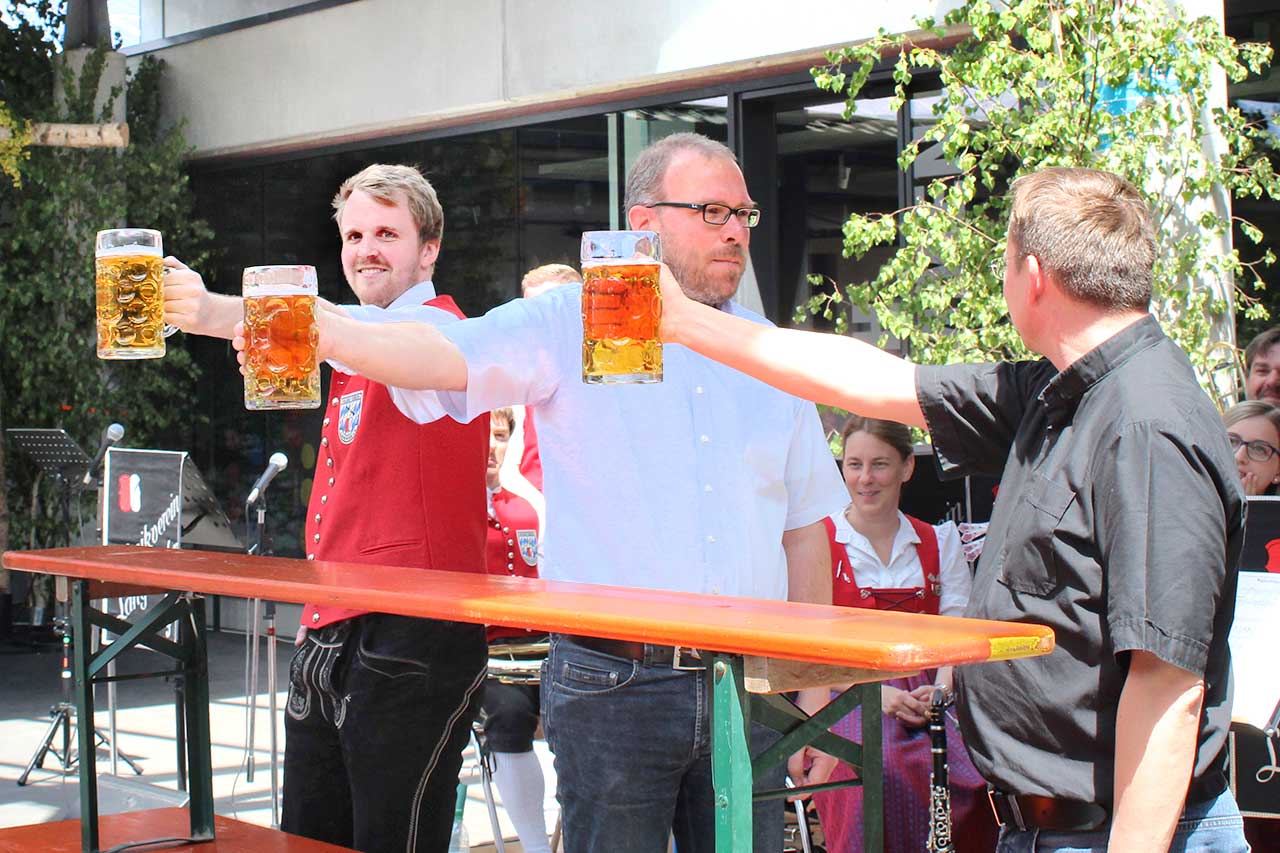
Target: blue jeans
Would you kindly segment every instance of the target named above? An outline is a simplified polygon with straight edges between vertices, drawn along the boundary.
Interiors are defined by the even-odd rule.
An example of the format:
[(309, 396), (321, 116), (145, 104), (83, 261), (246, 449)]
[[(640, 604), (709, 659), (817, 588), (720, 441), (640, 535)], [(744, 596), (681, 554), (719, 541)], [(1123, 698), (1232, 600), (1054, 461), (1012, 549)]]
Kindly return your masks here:
[[(597, 652), (553, 634), (543, 682), (543, 726), (554, 754), (566, 853), (663, 853), (673, 831), (679, 853), (710, 853), (715, 849), (709, 706), (705, 671), (675, 671)], [(783, 800), (757, 802), (753, 814), (755, 851), (774, 853), (782, 848)], [(759, 788), (781, 788), (786, 767), (778, 766), (756, 782)], [(762, 727), (755, 727), (752, 750), (758, 753), (778, 736)]]
[[(1179, 820), (1169, 849), (1170, 853), (1248, 853), (1250, 848), (1245, 839), (1242, 818), (1229, 788), (1217, 797), (1185, 808)], [(1036, 830), (1019, 831), (1008, 827), (1002, 828), (996, 853), (1106, 853), (1110, 824), (1097, 830), (1086, 832), (1052, 832)]]

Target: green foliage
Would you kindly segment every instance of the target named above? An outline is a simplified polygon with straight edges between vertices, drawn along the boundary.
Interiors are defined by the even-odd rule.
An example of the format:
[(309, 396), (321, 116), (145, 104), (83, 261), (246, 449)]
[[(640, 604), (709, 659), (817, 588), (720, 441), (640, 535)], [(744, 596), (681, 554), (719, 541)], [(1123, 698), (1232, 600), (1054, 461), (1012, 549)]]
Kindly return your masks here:
[[(193, 412), (183, 401), (194, 399), (197, 372), (180, 334), (170, 338), (165, 359), (134, 362), (100, 361), (95, 355), (93, 238), (99, 229), (127, 225), (160, 229), (167, 248), (202, 267), (213, 235), (206, 223), (196, 220), (182, 162), (188, 151), (180, 126), (165, 127), (159, 122), (161, 62), (147, 56), (129, 76), (126, 87), (131, 143), (125, 150), (29, 147), (20, 187), (0, 183), (0, 364), (0, 419), (4, 426), (62, 427), (91, 451), (104, 426), (113, 419), (127, 424), (129, 446), (162, 446), (165, 433), (189, 429)], [(78, 75), (54, 59), (56, 46), (39, 35), (60, 25), (59, 11), (42, 2), (33, 5), (48, 13), (40, 26), (15, 15), (19, 23), (0, 46), (0, 68), (7, 72), (7, 103), (21, 118), (73, 123), (109, 122), (118, 88), (103, 99), (95, 99), (107, 57), (105, 48), (89, 53)], [(47, 541), (56, 521), (49, 518), (50, 498), (39, 499), (35, 471), (28, 460), (10, 452), (4, 473), (11, 522), (9, 544), (16, 547)], [(63, 97), (55, 100), (52, 85), (57, 85)], [(18, 113), (20, 103), (31, 112)]]
[[(867, 42), (829, 54), (830, 66), (812, 69), (818, 86), (846, 97), (846, 118), (855, 111), (855, 99), (877, 63), (891, 56), (895, 108), (922, 91), (942, 90), (922, 135), (901, 153), (899, 166), (907, 171), (925, 149), (936, 144), (958, 174), (929, 181), (918, 202), (902, 210), (852, 216), (844, 226), (844, 255), (859, 258), (876, 246), (898, 244), (895, 252), (872, 280), (851, 283), (837, 296), (876, 313), (886, 331), (909, 343), (912, 358), (924, 364), (1026, 355), (1005, 314), (999, 271), (1009, 211), (1004, 192), (1016, 176), (1048, 166), (1088, 166), (1120, 173), (1139, 187), (1150, 202), (1159, 234), (1153, 309), (1170, 335), (1201, 365), (1214, 322), (1229, 321), (1226, 295), (1233, 294), (1246, 316), (1265, 315), (1265, 308), (1234, 285), (1238, 281), (1261, 284), (1258, 266), (1275, 261), (1269, 253), (1257, 263), (1244, 263), (1237, 252), (1220, 252), (1219, 241), (1230, 235), (1231, 222), (1213, 212), (1212, 197), (1223, 190), (1232, 197), (1280, 198), (1280, 180), (1274, 172), (1265, 131), (1234, 108), (1211, 107), (1210, 86), (1223, 73), (1232, 82), (1263, 71), (1272, 58), (1269, 45), (1234, 43), (1208, 18), (1189, 21), (1177, 5), (1155, 0), (967, 0), (939, 25), (930, 19), (917, 22), (927, 32), (962, 35), (952, 49), (926, 47), (883, 33)], [(830, 297), (818, 297), (810, 307), (814, 312), (831, 311)], [(1241, 223), (1244, 236), (1257, 243), (1262, 233), (1250, 223)], [(1121, 104), (1115, 92), (1128, 88), (1132, 97)]]
[(19, 186), (21, 182), (21, 166), (29, 155), (26, 149), (30, 142), (31, 134), (30, 122), (17, 119), (10, 113), (4, 101), (0, 99), (0, 171), (10, 179), (15, 186)]

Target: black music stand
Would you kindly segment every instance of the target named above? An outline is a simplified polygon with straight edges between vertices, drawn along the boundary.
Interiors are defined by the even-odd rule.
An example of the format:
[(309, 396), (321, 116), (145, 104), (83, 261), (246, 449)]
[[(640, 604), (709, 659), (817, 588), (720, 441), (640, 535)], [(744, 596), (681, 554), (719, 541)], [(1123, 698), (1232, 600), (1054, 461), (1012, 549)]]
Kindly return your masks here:
[[(5, 431), (14, 441), (17, 447), (33, 459), (41, 470), (59, 484), (59, 501), (65, 536), (65, 544), (69, 546), (76, 544), (70, 518), (70, 505), (83, 488), (83, 478), (93, 461), (63, 429), (29, 428), (10, 428)], [(65, 617), (55, 617), (54, 625), (62, 644), (62, 700), (50, 707), (51, 723), (17, 782), (20, 787), (26, 785), (30, 774), (36, 767), (42, 767), (49, 752), (57, 758), (63, 773), (70, 773), (78, 760), (71, 753), (71, 731), (75, 707), (69, 700), (71, 646), (72, 638)], [(111, 743), (107, 736), (94, 726), (95, 743), (110, 748)], [(143, 771), (132, 759), (117, 750), (116, 754), (138, 775)], [(62, 750), (53, 745), (60, 729), (62, 733)]]
[[(69, 546), (76, 544), (70, 520), (70, 508), (73, 495), (80, 491), (77, 487), (91, 463), (91, 459), (71, 437), (62, 429), (26, 428), (10, 428), (5, 431), (20, 450), (28, 455), (44, 473), (54, 479), (59, 485), (59, 500), (65, 535), (65, 544)], [(50, 543), (51, 548), (59, 543)]]

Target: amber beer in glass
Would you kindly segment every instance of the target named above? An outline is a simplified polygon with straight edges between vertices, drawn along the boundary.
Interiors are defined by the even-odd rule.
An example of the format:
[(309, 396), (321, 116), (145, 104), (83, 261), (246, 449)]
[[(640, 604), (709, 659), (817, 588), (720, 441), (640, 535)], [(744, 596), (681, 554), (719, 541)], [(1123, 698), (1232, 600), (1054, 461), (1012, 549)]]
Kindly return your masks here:
[(584, 283), (582, 293), (583, 339), (583, 382), (595, 384), (651, 383), (663, 381), (662, 345), (658, 334), (661, 315), (661, 296), (659, 286), (659, 266), (660, 254), (658, 234), (648, 231), (598, 231), (583, 233), (581, 259)]
[(244, 332), (245, 341), (244, 386), (245, 407), (250, 410), (299, 409), (317, 408), (321, 405), (319, 367), (316, 355), (317, 331), (315, 320), (317, 281), (314, 266), (276, 265), (245, 268), (243, 276)]
[(95, 269), (97, 354), (100, 359), (142, 359), (163, 357), (166, 351), (163, 317), (163, 289), (162, 239), (158, 230), (126, 228), (99, 231), (95, 243)]

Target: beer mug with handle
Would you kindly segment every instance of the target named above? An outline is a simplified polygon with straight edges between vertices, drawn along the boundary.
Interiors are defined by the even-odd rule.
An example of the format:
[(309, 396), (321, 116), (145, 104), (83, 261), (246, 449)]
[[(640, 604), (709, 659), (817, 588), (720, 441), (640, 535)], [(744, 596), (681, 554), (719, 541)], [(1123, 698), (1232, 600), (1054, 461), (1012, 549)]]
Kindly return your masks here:
[(166, 353), (165, 338), (178, 329), (163, 324), (163, 254), (161, 233), (152, 229), (125, 228), (98, 231), (95, 243), (95, 269), (97, 352), (99, 358), (112, 360), (158, 358)]
[(649, 383), (661, 382), (663, 374), (662, 345), (659, 336), (661, 313), (661, 295), (659, 287), (660, 253), (658, 234), (648, 231), (596, 231), (583, 233), (581, 259), (584, 283), (582, 292), (583, 348), (582, 376), (585, 383), (596, 384)]

